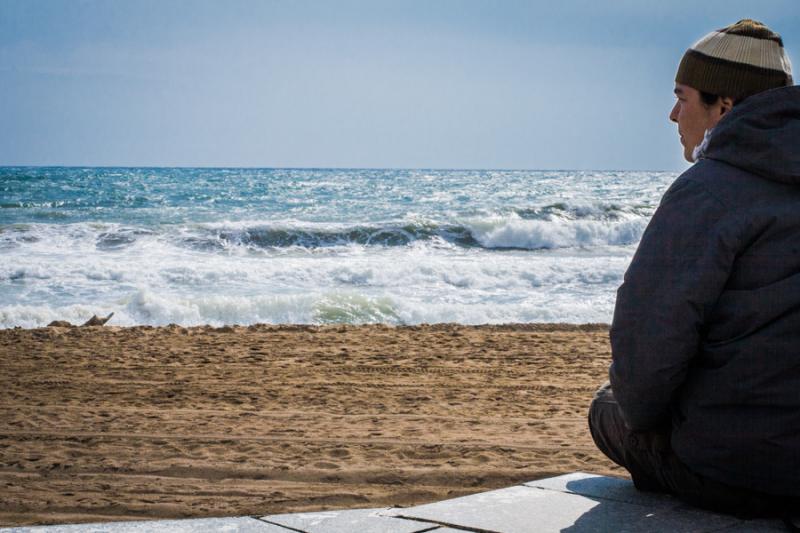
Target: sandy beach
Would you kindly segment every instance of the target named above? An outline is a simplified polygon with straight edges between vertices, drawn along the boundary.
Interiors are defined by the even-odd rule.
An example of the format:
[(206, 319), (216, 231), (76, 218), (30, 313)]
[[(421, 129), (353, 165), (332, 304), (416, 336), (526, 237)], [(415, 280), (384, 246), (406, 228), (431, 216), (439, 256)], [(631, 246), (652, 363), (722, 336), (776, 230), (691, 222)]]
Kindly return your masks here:
[(255, 326), (243, 327), (60, 327), (0, 330), (0, 484), (0, 526), (155, 518), (202, 517), (416, 504), (473, 493), (576, 470), (615, 475), (624, 473), (595, 450), (584, 418), (594, 390), (605, 378), (610, 355), (606, 325), (416, 326)]

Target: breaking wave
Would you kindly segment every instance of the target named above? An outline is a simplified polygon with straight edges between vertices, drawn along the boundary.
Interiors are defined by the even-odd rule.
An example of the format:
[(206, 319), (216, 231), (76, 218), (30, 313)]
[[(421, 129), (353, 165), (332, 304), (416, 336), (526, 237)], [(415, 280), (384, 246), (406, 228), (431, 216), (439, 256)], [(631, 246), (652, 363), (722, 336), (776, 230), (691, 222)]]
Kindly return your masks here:
[(0, 232), (0, 249), (36, 244), (54, 246), (75, 245), (109, 251), (119, 250), (147, 240), (159, 239), (174, 245), (202, 251), (217, 252), (240, 248), (255, 250), (294, 248), (316, 249), (357, 245), (365, 247), (393, 247), (424, 243), (466, 248), (537, 250), (563, 248), (605, 246), (625, 246), (637, 243), (647, 223), (646, 217), (608, 220), (577, 218), (529, 219), (514, 213), (510, 215), (479, 217), (449, 223), (427, 222), (406, 222), (350, 225), (294, 222), (276, 223), (218, 223), (187, 226), (163, 226), (151, 228), (85, 223), (57, 225), (34, 224), (16, 228), (7, 227)]

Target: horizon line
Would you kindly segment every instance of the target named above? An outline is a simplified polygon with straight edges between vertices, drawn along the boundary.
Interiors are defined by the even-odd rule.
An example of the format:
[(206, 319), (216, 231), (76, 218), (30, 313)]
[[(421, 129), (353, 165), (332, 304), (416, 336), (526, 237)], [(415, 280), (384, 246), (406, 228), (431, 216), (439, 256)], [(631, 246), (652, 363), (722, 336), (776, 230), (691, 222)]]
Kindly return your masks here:
[(683, 172), (682, 170), (648, 169), (557, 168), (466, 167), (395, 167), (321, 166), (311, 166), (307, 167), (295, 166), (214, 166), (168, 165), (62, 165), (58, 164), (38, 165), (23, 164), (19, 165), (10, 164), (0, 164), (0, 168), (58, 168), (75, 169), (86, 168), (119, 169), (133, 168), (142, 169), (181, 169), (244, 170), (413, 170), (436, 171), (533, 171), (574, 172), (598, 171), (607, 172)]

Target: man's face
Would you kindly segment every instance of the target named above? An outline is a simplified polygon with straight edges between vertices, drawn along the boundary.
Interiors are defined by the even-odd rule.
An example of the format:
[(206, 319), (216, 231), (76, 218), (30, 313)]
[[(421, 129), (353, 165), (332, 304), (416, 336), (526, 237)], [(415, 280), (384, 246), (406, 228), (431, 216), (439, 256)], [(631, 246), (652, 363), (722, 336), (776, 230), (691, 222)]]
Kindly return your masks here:
[(678, 124), (678, 129), (681, 143), (684, 148), (684, 156), (687, 161), (693, 162), (692, 152), (703, 140), (705, 132), (716, 125), (726, 110), (722, 108), (722, 104), (718, 102), (708, 106), (703, 103), (700, 96), (700, 91), (686, 85), (676, 83), (674, 92), (677, 100), (669, 116), (670, 120)]

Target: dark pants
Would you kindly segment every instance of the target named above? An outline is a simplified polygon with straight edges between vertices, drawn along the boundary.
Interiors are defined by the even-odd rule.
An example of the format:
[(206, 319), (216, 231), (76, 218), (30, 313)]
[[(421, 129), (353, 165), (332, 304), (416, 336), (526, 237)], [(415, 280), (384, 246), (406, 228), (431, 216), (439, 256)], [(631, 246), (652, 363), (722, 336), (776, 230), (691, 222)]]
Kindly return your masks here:
[(729, 486), (701, 476), (693, 472), (679, 460), (670, 445), (670, 427), (646, 432), (634, 432), (627, 428), (610, 386), (607, 382), (597, 392), (589, 410), (589, 425), (592, 437), (600, 450), (613, 461), (629, 471), (637, 490), (670, 493), (694, 506), (736, 515), (743, 518), (785, 515), (798, 501)]

